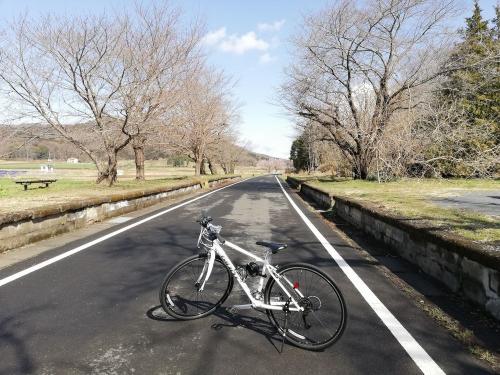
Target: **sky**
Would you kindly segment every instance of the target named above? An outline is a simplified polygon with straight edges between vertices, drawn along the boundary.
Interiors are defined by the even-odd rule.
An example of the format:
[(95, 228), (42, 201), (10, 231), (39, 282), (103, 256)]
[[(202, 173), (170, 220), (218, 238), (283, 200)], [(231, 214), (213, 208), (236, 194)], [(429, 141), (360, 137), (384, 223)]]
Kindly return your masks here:
[[(227, 0), (171, 0), (170, 2), (182, 9), (186, 20), (197, 18), (204, 22), (206, 31), (203, 41), (211, 64), (223, 70), (235, 80), (234, 97), (242, 104), (239, 131), (242, 141), (254, 151), (277, 157), (288, 158), (291, 144), (296, 133), (293, 122), (276, 103), (276, 90), (285, 78), (284, 70), (291, 62), (291, 48), (290, 40), (300, 29), (303, 16), (322, 9), (330, 2), (326, 0), (249, 0), (245, 1)], [(71, 14), (83, 12), (96, 12), (133, 7), (135, 1), (121, 0), (0, 0), (0, 20), (7, 22), (18, 14), (27, 11), (32, 15), (50, 13)], [(480, 5), (483, 10), (483, 16), (488, 19), (493, 18), (493, 8), (498, 0), (481, 0)], [(471, 14), (472, 0), (457, 1), (457, 5), (464, 9), (462, 20)]]

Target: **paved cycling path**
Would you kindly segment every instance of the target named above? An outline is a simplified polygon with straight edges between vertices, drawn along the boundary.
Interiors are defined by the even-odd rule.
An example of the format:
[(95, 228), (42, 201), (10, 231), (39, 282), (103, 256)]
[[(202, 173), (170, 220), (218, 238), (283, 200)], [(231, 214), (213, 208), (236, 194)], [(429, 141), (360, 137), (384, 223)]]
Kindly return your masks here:
[[(0, 286), (0, 374), (34, 373), (39, 374), (238, 374), (421, 374), (416, 363), (362, 296), (289, 202), (273, 175), (251, 179), (226, 188), (135, 226), (43, 268)], [(222, 309), (211, 317), (188, 322), (175, 322), (166, 317), (158, 307), (158, 290), (165, 272), (181, 259), (196, 253), (195, 245), (198, 227), (195, 221), (202, 209), (208, 209), (217, 224), (224, 225), (222, 236), (253, 251), (262, 251), (253, 244), (258, 239), (288, 242), (289, 248), (274, 257), (274, 262), (305, 261), (319, 266), (336, 280), (344, 294), (349, 312), (348, 326), (341, 340), (323, 352), (309, 352), (286, 345), (281, 356), (276, 349), (280, 342), (264, 313), (245, 311), (233, 316)], [(362, 256), (333, 231), (294, 194), (285, 187), (299, 208), (380, 301), (414, 340), (404, 344), (413, 348), (414, 343), (425, 351), (433, 363), (447, 373), (488, 374), (487, 369), (464, 350), (453, 338), (418, 309)], [(131, 224), (127, 222), (0, 271), (0, 281), (44, 260), (50, 259)], [(236, 288), (225, 306), (244, 301)]]

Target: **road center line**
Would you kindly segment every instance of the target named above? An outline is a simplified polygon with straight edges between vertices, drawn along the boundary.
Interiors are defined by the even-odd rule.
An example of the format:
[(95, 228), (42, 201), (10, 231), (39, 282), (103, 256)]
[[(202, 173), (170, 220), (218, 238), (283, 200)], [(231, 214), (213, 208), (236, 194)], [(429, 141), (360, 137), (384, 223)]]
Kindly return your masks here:
[(304, 222), (320, 242), (369, 305), (382, 321), (424, 374), (445, 374), (444, 372), (422, 347), (387, 308), (371, 290), (366, 284), (333, 247), (305, 215), (291, 198), (282, 185), (277, 176), (275, 177), (282, 191), (292, 206)]
[(31, 273), (41, 269), (61, 260), (77, 253), (106, 240), (131, 229), (154, 219), (167, 213), (194, 202), (227, 188), (248, 180), (246, 179), (220, 188), (207, 193), (167, 209), (126, 226), (73, 249), (65, 252), (57, 256), (44, 261), (0, 280), (0, 287), (12, 282)]

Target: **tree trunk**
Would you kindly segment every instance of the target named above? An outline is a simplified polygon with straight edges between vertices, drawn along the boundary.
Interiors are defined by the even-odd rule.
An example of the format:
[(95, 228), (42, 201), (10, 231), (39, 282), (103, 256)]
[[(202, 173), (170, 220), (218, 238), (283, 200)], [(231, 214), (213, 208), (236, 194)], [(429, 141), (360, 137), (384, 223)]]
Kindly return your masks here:
[(353, 178), (356, 179), (366, 180), (368, 177), (368, 169), (369, 163), (362, 157), (358, 155), (357, 155), (354, 160), (353, 171)]
[(202, 159), (200, 166), (200, 174), (203, 175), (207, 175), (208, 173), (207, 174), (205, 159)]
[(201, 174), (201, 168), (203, 161), (204, 160), (200, 158), (195, 160), (195, 175), (198, 176)]
[(142, 146), (134, 146), (133, 148), (135, 157), (136, 173), (136, 180), (141, 180), (141, 181), (145, 180), (145, 164), (144, 147)]
[(98, 184), (105, 180), (106, 180), (110, 188), (117, 180), (117, 152), (113, 150), (113, 154), (108, 154), (108, 163), (105, 169), (98, 172), (98, 176), (96, 182)]
[(207, 159), (209, 168), (212, 175), (218, 174), (217, 173), (215, 166), (212, 161), (211, 159)]
[(136, 180), (145, 181), (145, 161), (144, 148), (146, 139), (143, 135), (133, 136), (132, 142), (132, 146), (134, 151), (135, 158), (136, 174)]

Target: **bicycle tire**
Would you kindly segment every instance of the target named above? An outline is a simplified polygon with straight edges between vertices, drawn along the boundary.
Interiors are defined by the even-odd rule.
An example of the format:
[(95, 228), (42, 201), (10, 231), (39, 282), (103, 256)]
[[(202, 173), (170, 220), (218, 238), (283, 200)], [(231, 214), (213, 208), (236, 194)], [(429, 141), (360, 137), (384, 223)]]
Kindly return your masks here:
[[(304, 349), (317, 351), (322, 350), (333, 344), (343, 335), (347, 322), (347, 310), (345, 301), (340, 290), (332, 279), (321, 270), (311, 265), (302, 263), (292, 263), (280, 267), (277, 272), (280, 276), (286, 276), (292, 285), (286, 285), (288, 292), (309, 312), (290, 312), (286, 333), (284, 326), (285, 311), (281, 310), (267, 310), (268, 317), (281, 335), (285, 332), (285, 339), (291, 344)], [(274, 278), (269, 278), (264, 293), (264, 300), (267, 305), (274, 302), (285, 303), (288, 298), (279, 285), (275, 282)], [(302, 292), (304, 298), (299, 296), (295, 288)]]
[[(203, 265), (207, 258), (207, 254), (200, 254), (186, 259), (174, 266), (165, 277), (161, 287), (159, 295), (161, 305), (164, 311), (171, 316), (179, 320), (191, 320), (204, 317), (214, 312), (227, 298), (232, 290), (234, 281), (231, 272), (218, 256), (215, 258), (214, 265), (211, 276), (205, 285), (203, 292), (199, 292), (195, 283), (201, 272)], [(195, 266), (196, 270), (187, 268)]]

